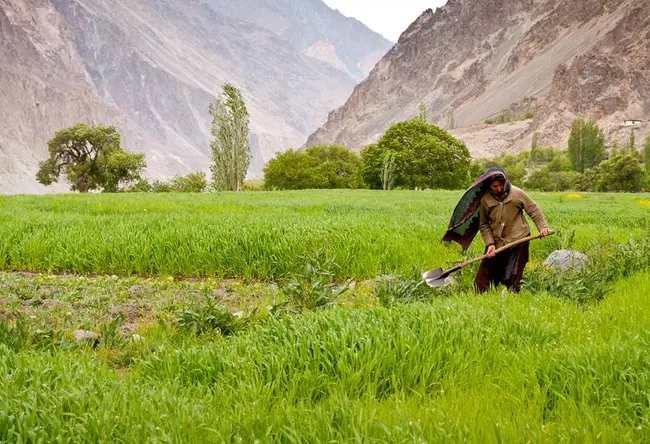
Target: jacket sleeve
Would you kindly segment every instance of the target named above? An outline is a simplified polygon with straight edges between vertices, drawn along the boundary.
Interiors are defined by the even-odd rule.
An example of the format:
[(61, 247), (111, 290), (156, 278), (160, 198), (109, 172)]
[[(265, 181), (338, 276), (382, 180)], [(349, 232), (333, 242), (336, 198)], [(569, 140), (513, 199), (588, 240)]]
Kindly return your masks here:
[(547, 222), (543, 213), (541, 209), (526, 193), (522, 191), (522, 201), (523, 207), (526, 212), (531, 218), (535, 224), (538, 230), (542, 230), (544, 228), (548, 228)]
[(491, 227), (486, 205), (481, 200), (480, 207), (480, 230), (482, 237), (484, 241), (487, 246), (495, 244), (494, 239)]

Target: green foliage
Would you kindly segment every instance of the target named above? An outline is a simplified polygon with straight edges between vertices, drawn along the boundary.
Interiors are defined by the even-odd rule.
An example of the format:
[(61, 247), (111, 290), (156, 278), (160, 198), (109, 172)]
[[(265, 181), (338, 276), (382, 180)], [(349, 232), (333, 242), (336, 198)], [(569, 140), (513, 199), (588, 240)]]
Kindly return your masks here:
[(365, 183), (372, 189), (383, 189), (382, 179), (386, 160), (389, 154), (394, 153), (394, 187), (412, 189), (418, 188), (422, 189), (429, 188), (456, 189), (464, 187), (467, 183), (470, 164), (470, 155), (464, 143), (456, 139), (447, 132), (433, 125), (415, 119), (391, 125), (377, 143), (366, 147), (361, 154), (363, 164), (362, 172)]
[(571, 132), (568, 143), (568, 152), (571, 163), (574, 170), (582, 173), (587, 169), (597, 166), (606, 157), (605, 148), (605, 140), (603, 132), (594, 122), (578, 119), (573, 122)]
[(418, 119), (421, 121), (426, 123), (427, 121), (427, 111), (426, 107), (422, 102), (419, 107), (419, 114)]
[(337, 268), (335, 263), (331, 260), (323, 265), (319, 264), (308, 258), (306, 258), (307, 263), (301, 273), (293, 275), (290, 279), (282, 284), (280, 288), (282, 293), (286, 296), (288, 305), (286, 311), (295, 311), (314, 310), (331, 306), (336, 304), (341, 301), (342, 295), (348, 291), (350, 282), (340, 285), (335, 282), (335, 275), (331, 270)]
[(291, 150), (280, 153), (264, 167), (264, 181), (266, 189), (323, 189), (346, 188), (360, 188), (362, 181), (360, 175), (361, 160), (358, 155), (339, 145), (316, 145), (303, 151)]
[(142, 178), (125, 190), (126, 192), (135, 193), (145, 193), (153, 191), (153, 187), (151, 183), (147, 180), (143, 178)]
[(204, 304), (196, 304), (189, 308), (182, 311), (178, 318), (178, 324), (181, 329), (193, 332), (195, 334), (202, 334), (218, 332), (223, 335), (230, 335), (238, 331), (244, 326), (244, 322), (222, 307), (218, 307), (214, 300), (207, 295), (204, 299)]
[(523, 152), (515, 155), (511, 154), (503, 154), (493, 160), (480, 159), (474, 162), (475, 165), (472, 177), (477, 177), (485, 171), (488, 167), (499, 166), (505, 170), (510, 182), (516, 186), (523, 186), (523, 179), (526, 174), (527, 168), (529, 161), (529, 152)]
[(104, 176), (104, 192), (119, 192), (121, 184), (137, 182), (141, 181), (141, 171), (146, 168), (145, 153), (129, 153), (123, 150), (118, 150), (106, 158), (106, 166)]
[(201, 193), (205, 191), (208, 185), (205, 172), (193, 172), (195, 173), (190, 173), (184, 176), (176, 176), (171, 179), (171, 187), (174, 192), (191, 193)]
[(108, 127), (100, 125), (90, 126), (83, 124), (78, 125), (57, 131), (52, 139), (48, 142), (49, 158), (41, 163), (36, 177), (39, 183), (47, 186), (57, 182), (62, 173), (71, 185), (71, 190), (83, 193), (93, 190), (102, 190), (106, 192), (118, 192), (121, 186), (139, 180), (141, 172), (146, 166), (143, 153), (129, 153), (121, 147), (121, 137), (114, 127)]
[[(30, 196), (0, 196), (0, 270), (44, 270), (48, 273), (237, 278), (276, 280), (302, 273), (309, 257), (326, 244), (329, 254), (340, 267), (333, 271), (338, 281), (349, 278), (369, 279), (388, 274), (409, 276), (415, 265), (423, 271), (458, 259), (457, 254), (439, 241), (449, 221), (450, 214), (462, 193), (458, 191), (393, 192), (381, 193), (368, 190), (315, 190), (270, 193), (264, 192), (210, 194), (136, 195), (129, 194)], [(646, 235), (650, 227), (649, 208), (636, 203), (645, 196), (596, 194), (573, 200), (563, 195), (532, 195), (553, 227), (578, 228), (576, 247), (581, 248), (601, 235), (605, 222), (608, 239), (613, 242)], [(478, 237), (469, 253), (479, 255), (484, 249)]]
[(155, 193), (170, 193), (174, 191), (173, 187), (172, 187), (171, 183), (165, 182), (166, 181), (155, 180), (151, 185), (151, 191)]
[(395, 180), (395, 173), (396, 165), (395, 163), (396, 155), (393, 151), (386, 154), (384, 159), (381, 179), (382, 185), (383, 190), (390, 190), (393, 188)]
[(628, 146), (629, 151), (631, 155), (636, 155), (637, 153), (636, 141), (634, 128), (633, 127), (630, 131), (629, 141)]
[(211, 169), (213, 180), (213, 188), (219, 190), (240, 191), (245, 177), (250, 166), (251, 152), (249, 137), (249, 114), (240, 90), (231, 84), (227, 83), (223, 87), (223, 91), (210, 106), (209, 110), (213, 119), (211, 127), (212, 140), (210, 145), (212, 153), (212, 164)]
[(638, 161), (638, 156), (626, 155), (618, 155), (603, 162), (597, 167), (598, 177), (596, 185), (596, 190), (601, 191), (612, 191), (635, 192), (641, 191), (644, 185), (645, 179), (644, 171)]

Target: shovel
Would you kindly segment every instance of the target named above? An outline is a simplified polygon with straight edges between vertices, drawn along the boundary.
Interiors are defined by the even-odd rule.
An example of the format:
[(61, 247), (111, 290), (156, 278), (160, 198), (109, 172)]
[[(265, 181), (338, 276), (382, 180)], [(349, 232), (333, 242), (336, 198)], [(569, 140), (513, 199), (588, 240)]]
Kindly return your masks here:
[[(430, 287), (439, 287), (443, 285), (446, 278), (455, 272), (469, 265), (483, 260), (487, 258), (487, 254), (483, 255), (467, 261), (456, 266), (446, 271), (441, 268), (439, 268), (427, 271), (422, 274), (423, 278)], [(518, 240), (499, 248), (495, 252), (495, 256), (507, 250), (523, 243), (538, 239), (542, 237), (541, 233), (536, 235), (532, 235)], [(555, 234), (551, 230), (548, 235)]]

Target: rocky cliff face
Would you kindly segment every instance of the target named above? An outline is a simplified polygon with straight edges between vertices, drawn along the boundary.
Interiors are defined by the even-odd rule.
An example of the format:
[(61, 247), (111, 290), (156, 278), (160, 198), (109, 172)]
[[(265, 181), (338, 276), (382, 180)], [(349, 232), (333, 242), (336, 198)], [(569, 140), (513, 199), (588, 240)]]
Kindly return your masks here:
[[(428, 10), (402, 35), (398, 43), (377, 65), (365, 81), (358, 85), (344, 106), (330, 113), (327, 123), (311, 136), (307, 143), (334, 142), (358, 149), (376, 140), (390, 123), (416, 116), (421, 103), (426, 105), (430, 121), (451, 130), (466, 141), (474, 155), (495, 155), (505, 151), (526, 148), (534, 132), (539, 132), (540, 142), (564, 146), (574, 117), (590, 117), (600, 121), (612, 135), (619, 132), (624, 119), (631, 117), (647, 120), (650, 116), (648, 53), (650, 25), (650, 0), (587, 0), (579, 2), (563, 2), (555, 0), (493, 0), (482, 2), (467, 0), (450, 0), (448, 4), (435, 12)], [(534, 119), (500, 126), (487, 126), (482, 123), (508, 109), (516, 108), (524, 101), (536, 102)]]
[[(209, 168), (209, 104), (226, 80), (241, 88), (251, 114), (252, 172), (257, 172), (278, 151), (302, 145), (308, 134), (324, 122), (327, 111), (343, 103), (364, 71), (355, 68), (388, 48), (391, 43), (326, 7), (321, 1), (248, 0), (244, 2), (188, 0), (4, 0), (0, 5), (0, 85), (0, 111), (9, 123), (0, 129), (0, 154), (3, 165), (1, 192), (38, 190), (34, 178), (38, 160), (45, 156), (45, 144), (56, 129), (81, 121), (116, 125), (122, 131), (126, 149), (146, 152), (150, 175), (157, 178)], [(356, 41), (344, 40), (351, 27), (363, 37)], [(326, 30), (311, 26), (322, 18)], [(7, 186), (9, 173), (15, 186)]]
[(61, 17), (48, 0), (4, 0), (0, 6), (0, 127), (0, 188), (6, 192), (37, 192), (43, 190), (35, 181), (33, 176), (39, 160), (46, 158), (47, 149), (46, 142), (57, 129), (82, 121), (98, 122), (113, 122), (119, 126), (121, 122), (118, 111), (99, 97), (72, 42), (71, 37)]

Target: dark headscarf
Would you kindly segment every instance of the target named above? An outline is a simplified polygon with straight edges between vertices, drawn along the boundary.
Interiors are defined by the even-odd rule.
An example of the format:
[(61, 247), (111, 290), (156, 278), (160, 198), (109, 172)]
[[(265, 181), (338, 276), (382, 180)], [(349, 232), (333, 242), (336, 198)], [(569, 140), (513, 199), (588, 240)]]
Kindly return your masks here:
[(451, 218), (448, 229), (443, 238), (443, 242), (448, 242), (455, 241), (465, 249), (469, 248), (479, 229), (480, 218), (479, 215), (479, 209), (480, 201), (484, 194), (489, 191), (490, 185), (496, 180), (504, 182), (504, 191), (500, 198), (505, 198), (509, 193), (511, 189), (511, 185), (504, 170), (499, 167), (490, 167), (485, 173), (475, 180), (471, 186), (464, 194), (461, 198), (454, 211)]

